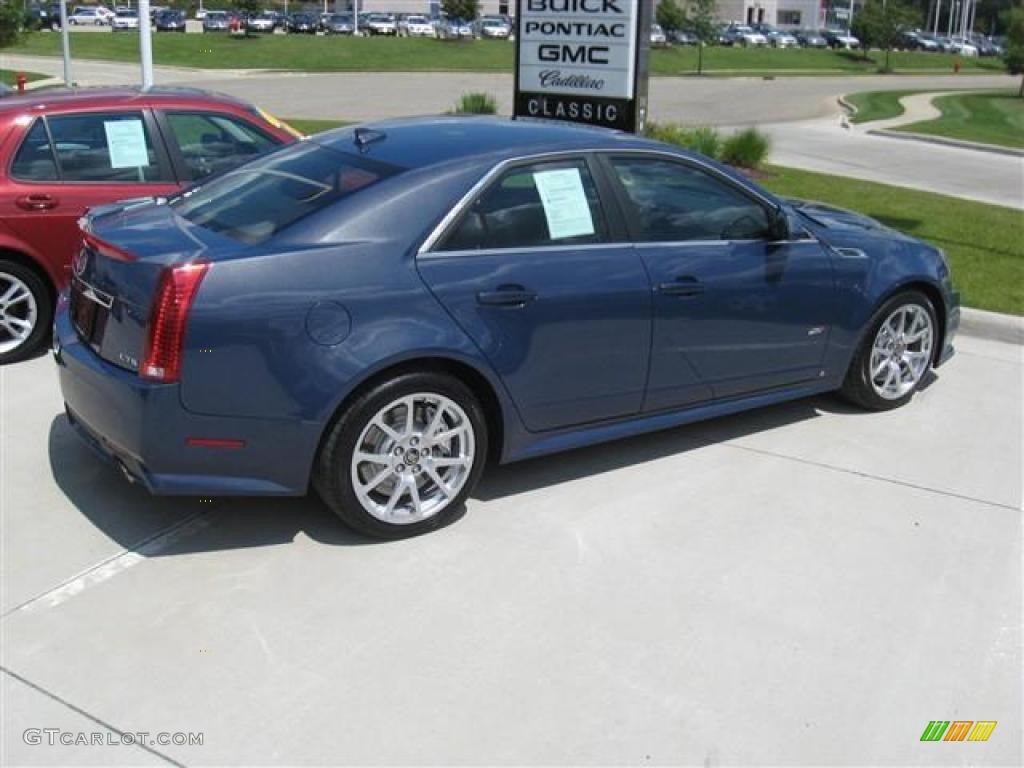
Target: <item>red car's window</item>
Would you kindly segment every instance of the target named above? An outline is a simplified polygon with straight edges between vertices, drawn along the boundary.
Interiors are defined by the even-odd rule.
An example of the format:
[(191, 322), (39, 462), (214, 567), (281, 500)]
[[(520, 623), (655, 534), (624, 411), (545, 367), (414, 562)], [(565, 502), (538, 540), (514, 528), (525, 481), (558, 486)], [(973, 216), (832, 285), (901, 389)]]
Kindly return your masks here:
[(17, 179), (31, 181), (56, 181), (59, 177), (58, 170), (44, 121), (38, 118), (26, 135), (14, 158), (11, 168), (11, 176)]
[(129, 113), (64, 115), (46, 118), (63, 181), (130, 183), (164, 181), (164, 175), (142, 113)]
[(278, 146), (282, 142), (271, 137), (245, 121), (221, 114), (193, 112), (167, 112), (167, 122), (178, 145), (189, 175), (189, 180), (197, 180), (238, 166)]

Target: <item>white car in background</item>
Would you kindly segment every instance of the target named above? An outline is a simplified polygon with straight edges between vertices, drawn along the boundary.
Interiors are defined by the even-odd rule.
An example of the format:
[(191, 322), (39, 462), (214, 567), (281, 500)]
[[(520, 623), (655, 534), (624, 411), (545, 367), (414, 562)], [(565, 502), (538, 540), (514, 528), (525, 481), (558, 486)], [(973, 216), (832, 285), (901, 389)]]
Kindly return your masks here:
[(139, 17), (137, 11), (129, 9), (117, 11), (111, 21), (111, 26), (114, 31), (123, 30), (137, 30), (139, 27)]
[(651, 24), (650, 41), (651, 46), (668, 46), (668, 39), (662, 27), (658, 23)]
[(511, 26), (504, 18), (498, 17), (484, 17), (478, 20), (476, 33), (478, 37), (490, 39), (508, 39), (511, 34)]
[(730, 45), (751, 46), (757, 47), (768, 45), (768, 40), (764, 35), (756, 31), (749, 26), (740, 24), (732, 24), (726, 31), (724, 36)]
[(413, 37), (435, 37), (435, 31), (434, 25), (426, 16), (418, 15), (411, 15), (402, 19), (399, 23), (399, 27), (398, 32), (400, 36)]
[(76, 7), (68, 18), (69, 25), (76, 26), (101, 26), (107, 23), (105, 14), (101, 13), (99, 8), (93, 7)]
[(979, 54), (979, 48), (971, 42), (959, 36), (953, 36), (950, 47), (953, 52), (966, 57), (977, 57)]

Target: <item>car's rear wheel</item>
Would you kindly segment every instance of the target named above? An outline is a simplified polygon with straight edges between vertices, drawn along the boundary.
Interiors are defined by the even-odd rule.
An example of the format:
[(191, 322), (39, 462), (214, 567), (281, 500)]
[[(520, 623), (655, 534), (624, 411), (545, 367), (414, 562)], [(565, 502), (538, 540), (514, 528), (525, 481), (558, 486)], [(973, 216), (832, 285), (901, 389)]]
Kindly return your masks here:
[(43, 279), (32, 269), (18, 262), (0, 259), (0, 364), (12, 363), (35, 354), (45, 341), (52, 322), (53, 304), (49, 289)]
[(907, 291), (891, 298), (874, 315), (868, 331), (852, 363), (842, 390), (849, 399), (870, 410), (886, 410), (898, 407), (909, 401), (918, 389), (932, 365), (937, 334), (936, 312), (928, 297), (917, 291)]
[(465, 500), (480, 478), (487, 453), (486, 421), (479, 400), (461, 381), (445, 374), (427, 372), (403, 374), (376, 386), (359, 396), (341, 415), (331, 429), (321, 449), (314, 474), (314, 486), (330, 508), (349, 526), (372, 537), (395, 539), (418, 535), (447, 525), (462, 515)]

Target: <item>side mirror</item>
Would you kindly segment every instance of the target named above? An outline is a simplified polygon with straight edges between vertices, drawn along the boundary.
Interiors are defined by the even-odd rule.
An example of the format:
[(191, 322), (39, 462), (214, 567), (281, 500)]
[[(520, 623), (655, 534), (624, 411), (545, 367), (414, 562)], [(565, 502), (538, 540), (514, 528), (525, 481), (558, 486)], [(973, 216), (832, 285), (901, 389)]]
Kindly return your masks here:
[(770, 214), (768, 235), (771, 242), (777, 242), (789, 240), (791, 235), (788, 218), (784, 210), (780, 208), (772, 209)]

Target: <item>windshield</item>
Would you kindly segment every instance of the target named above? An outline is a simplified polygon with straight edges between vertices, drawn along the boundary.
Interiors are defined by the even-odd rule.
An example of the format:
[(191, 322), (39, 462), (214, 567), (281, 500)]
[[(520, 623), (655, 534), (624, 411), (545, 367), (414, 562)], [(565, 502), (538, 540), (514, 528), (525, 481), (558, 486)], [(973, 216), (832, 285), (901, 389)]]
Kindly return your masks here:
[(260, 244), (303, 218), (399, 172), (400, 169), (311, 143), (300, 143), (274, 153), (190, 190), (170, 203), (179, 215), (197, 225), (249, 244)]

